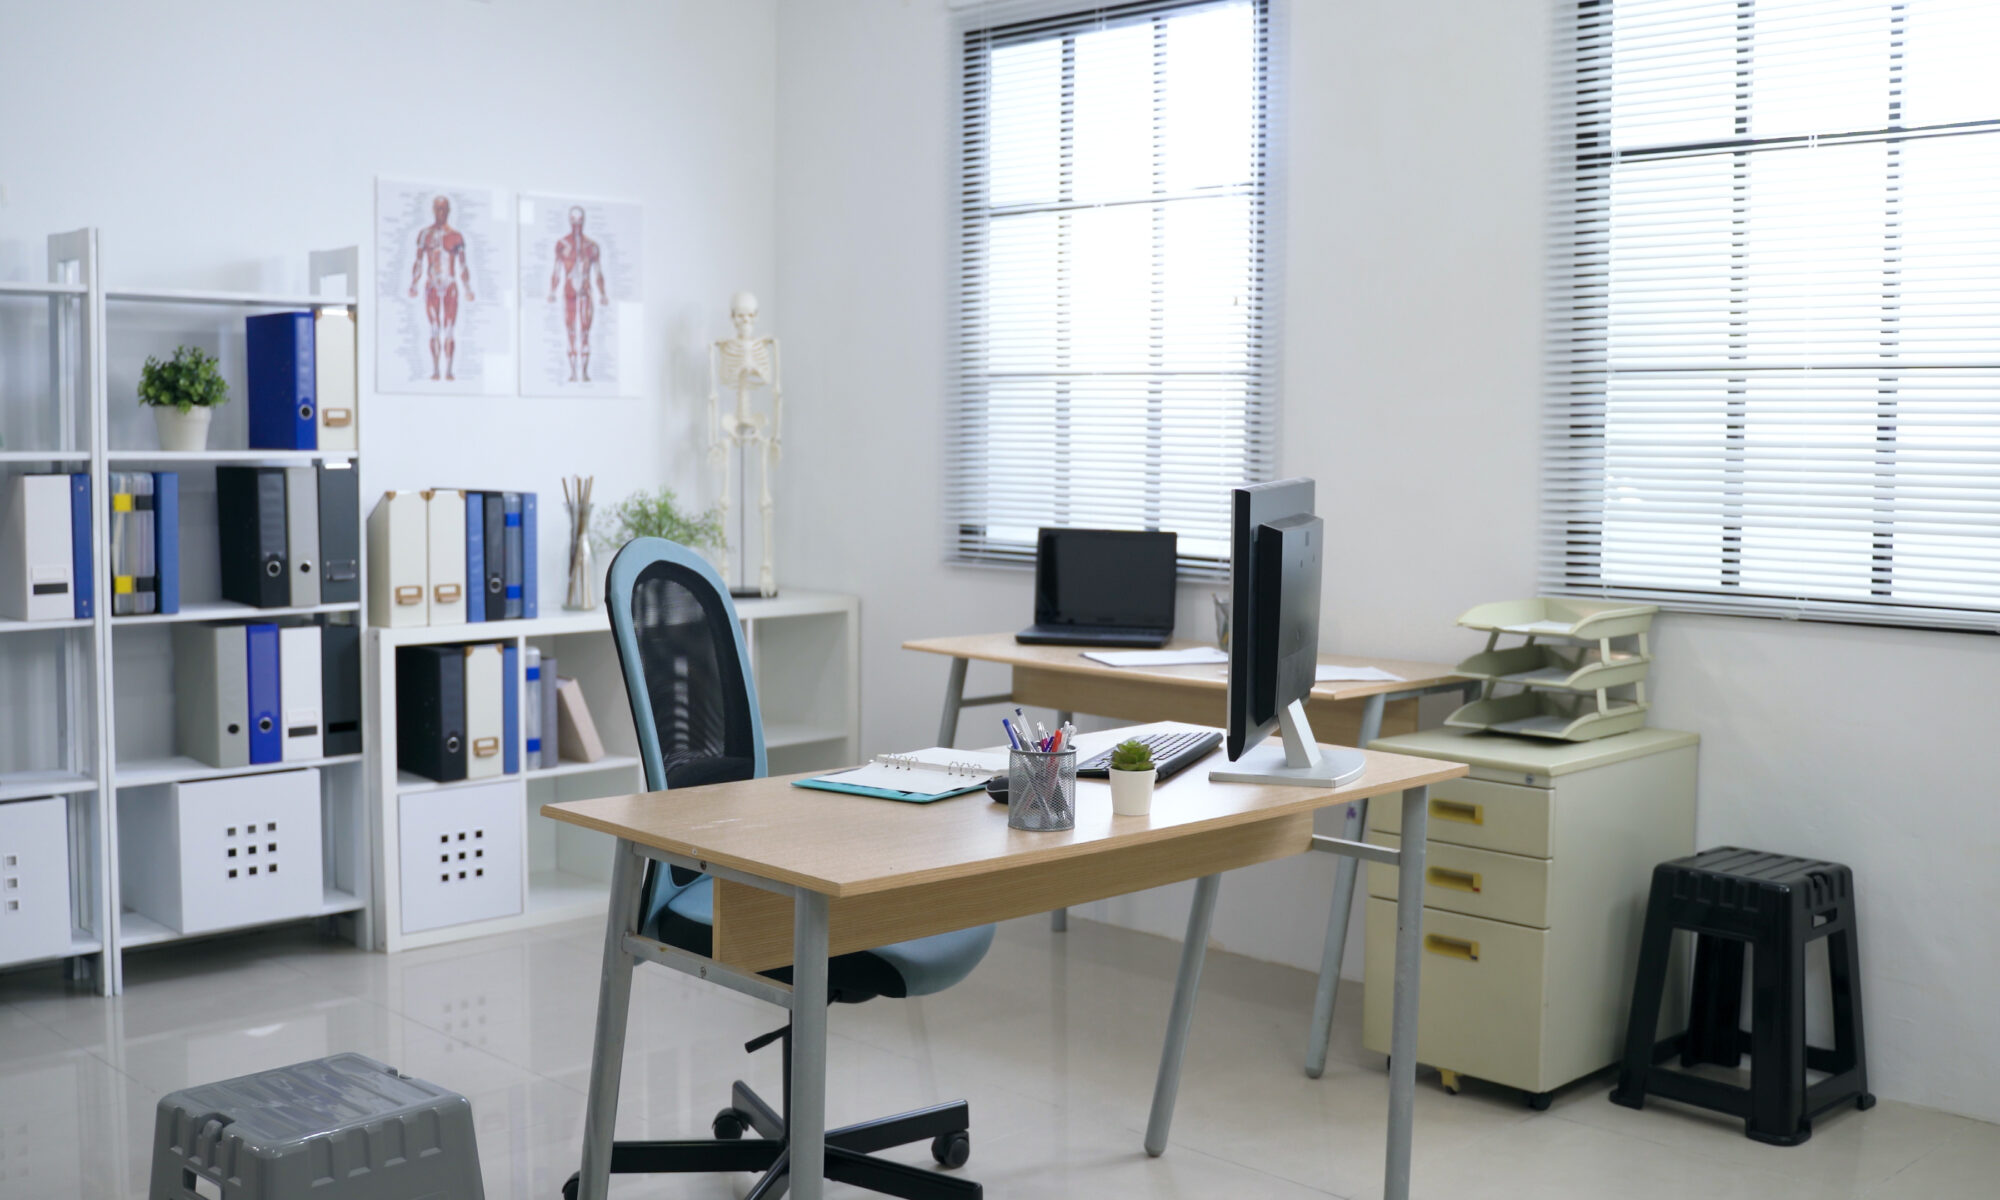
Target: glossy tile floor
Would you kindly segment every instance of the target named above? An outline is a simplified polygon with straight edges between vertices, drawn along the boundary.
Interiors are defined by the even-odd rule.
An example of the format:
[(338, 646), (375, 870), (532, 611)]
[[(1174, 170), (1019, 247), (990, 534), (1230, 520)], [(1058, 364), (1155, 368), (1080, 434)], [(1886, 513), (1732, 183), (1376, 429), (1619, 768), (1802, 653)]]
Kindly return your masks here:
[[(1345, 995), (1326, 1077), (1308, 1081), (1298, 1066), (1313, 980), (1304, 972), (1210, 954), (1170, 1151), (1148, 1160), (1140, 1142), (1178, 951), (1171, 942), (1079, 920), (1059, 936), (1041, 918), (1005, 925), (989, 958), (967, 983), (937, 998), (836, 1008), (832, 1018), (830, 1117), (846, 1121), (962, 1096), (972, 1102), (974, 1153), (967, 1171), (997, 1197), (1359, 1197), (1379, 1195), (1386, 1081), (1380, 1058), (1359, 1047), (1357, 987)], [(294, 928), (133, 955), (125, 995), (113, 1001), (69, 992), (53, 970), (0, 975), (0, 1197), (143, 1196), (155, 1099), (179, 1087), (350, 1049), (471, 1097), (488, 1197), (553, 1199), (577, 1162), (602, 927), (583, 922), (390, 957), (367, 954)], [(2000, 1127), (1891, 1102), (1822, 1119), (1808, 1145), (1784, 1150), (1750, 1143), (1733, 1124), (1661, 1104), (1639, 1113), (1609, 1104), (1602, 1076), (1564, 1090), (1548, 1113), (1531, 1114), (1518, 1095), (1474, 1083), (1454, 1098), (1427, 1072), (1419, 1076), (1414, 1193), (1422, 1197), (1478, 1198), (1994, 1197), (2000, 1190)], [(776, 1026), (777, 1010), (657, 968), (640, 970), (618, 1136), (696, 1136), (725, 1102), (731, 1077), (778, 1095), (778, 1052), (745, 1057), (740, 1042)], [(734, 1197), (749, 1176), (615, 1179), (614, 1196)], [(928, 1163), (924, 1146), (902, 1155)]]

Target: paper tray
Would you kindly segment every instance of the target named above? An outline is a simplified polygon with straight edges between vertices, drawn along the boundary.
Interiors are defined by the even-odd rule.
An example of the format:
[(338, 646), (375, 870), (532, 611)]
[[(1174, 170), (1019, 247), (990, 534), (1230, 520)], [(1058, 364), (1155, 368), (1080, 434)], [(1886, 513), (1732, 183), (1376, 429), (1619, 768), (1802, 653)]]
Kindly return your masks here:
[(1455, 669), (1460, 675), (1527, 687), (1582, 692), (1643, 682), (1649, 670), (1651, 655), (1615, 651), (1607, 660), (1597, 650), (1551, 644), (1535, 644), (1482, 652), (1463, 660)]
[(1511, 696), (1476, 701), (1458, 708), (1444, 721), (1445, 726), (1556, 740), (1583, 741), (1628, 732), (1643, 726), (1648, 707), (1645, 703), (1625, 702), (1612, 705), (1601, 713), (1594, 698), (1546, 692), (1526, 691)]
[(1647, 633), (1658, 606), (1576, 599), (1543, 597), (1478, 605), (1461, 615), (1456, 623), (1469, 628), (1542, 638), (1553, 637), (1579, 639), (1613, 638)]

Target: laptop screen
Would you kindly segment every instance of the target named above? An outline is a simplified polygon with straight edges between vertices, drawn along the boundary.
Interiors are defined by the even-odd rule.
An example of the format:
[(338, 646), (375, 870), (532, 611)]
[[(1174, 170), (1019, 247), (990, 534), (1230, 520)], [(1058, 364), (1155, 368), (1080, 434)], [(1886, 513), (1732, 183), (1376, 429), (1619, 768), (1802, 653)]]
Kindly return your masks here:
[(1036, 578), (1036, 621), (1041, 624), (1117, 626), (1131, 628), (1172, 629), (1174, 622), (1177, 538), (1173, 532), (1043, 528), (1039, 535)]

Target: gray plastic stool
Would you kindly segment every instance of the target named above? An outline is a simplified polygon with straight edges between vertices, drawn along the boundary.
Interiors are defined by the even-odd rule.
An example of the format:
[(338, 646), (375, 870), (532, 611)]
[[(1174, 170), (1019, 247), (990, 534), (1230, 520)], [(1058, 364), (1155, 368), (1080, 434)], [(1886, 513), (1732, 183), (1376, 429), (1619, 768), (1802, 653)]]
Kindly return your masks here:
[(163, 1098), (157, 1108), (150, 1200), (448, 1200), (484, 1200), (469, 1101), (451, 1091), (401, 1074), (365, 1056), (349, 1053), (178, 1091)]

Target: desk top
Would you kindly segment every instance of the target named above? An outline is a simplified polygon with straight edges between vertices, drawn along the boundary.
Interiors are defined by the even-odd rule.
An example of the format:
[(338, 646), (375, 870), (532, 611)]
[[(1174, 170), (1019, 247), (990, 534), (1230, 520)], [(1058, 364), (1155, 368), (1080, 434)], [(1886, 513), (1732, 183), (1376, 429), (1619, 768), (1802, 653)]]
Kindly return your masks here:
[[(691, 858), (835, 897), (848, 897), (989, 873), (1262, 821), (1463, 776), (1468, 768), (1457, 763), (1370, 750), (1362, 777), (1336, 790), (1260, 784), (1210, 783), (1207, 768), (1220, 761), (1221, 750), (1157, 787), (1149, 816), (1113, 816), (1108, 782), (1078, 780), (1076, 828), (1066, 832), (1040, 833), (1008, 829), (1005, 809), (979, 791), (925, 805), (793, 787), (791, 775), (661, 792), (552, 803), (541, 808), (542, 815)], [(1079, 736), (1078, 753), (1084, 758), (1136, 732), (1134, 727)]]
[[(903, 649), (1061, 672), (1114, 676), (1121, 680), (1226, 690), (1226, 666), (1211, 664), (1145, 668), (1111, 667), (1083, 657), (1083, 647), (1020, 644), (1011, 632), (918, 639), (903, 643)], [(1340, 701), (1461, 681), (1465, 678), (1447, 665), (1417, 661), (1321, 654), (1317, 660), (1323, 664), (1376, 667), (1401, 677), (1400, 682), (1370, 681), (1316, 683), (1311, 696), (1317, 700)], [(1167, 649), (1186, 649), (1208, 644), (1195, 639), (1174, 638)]]

